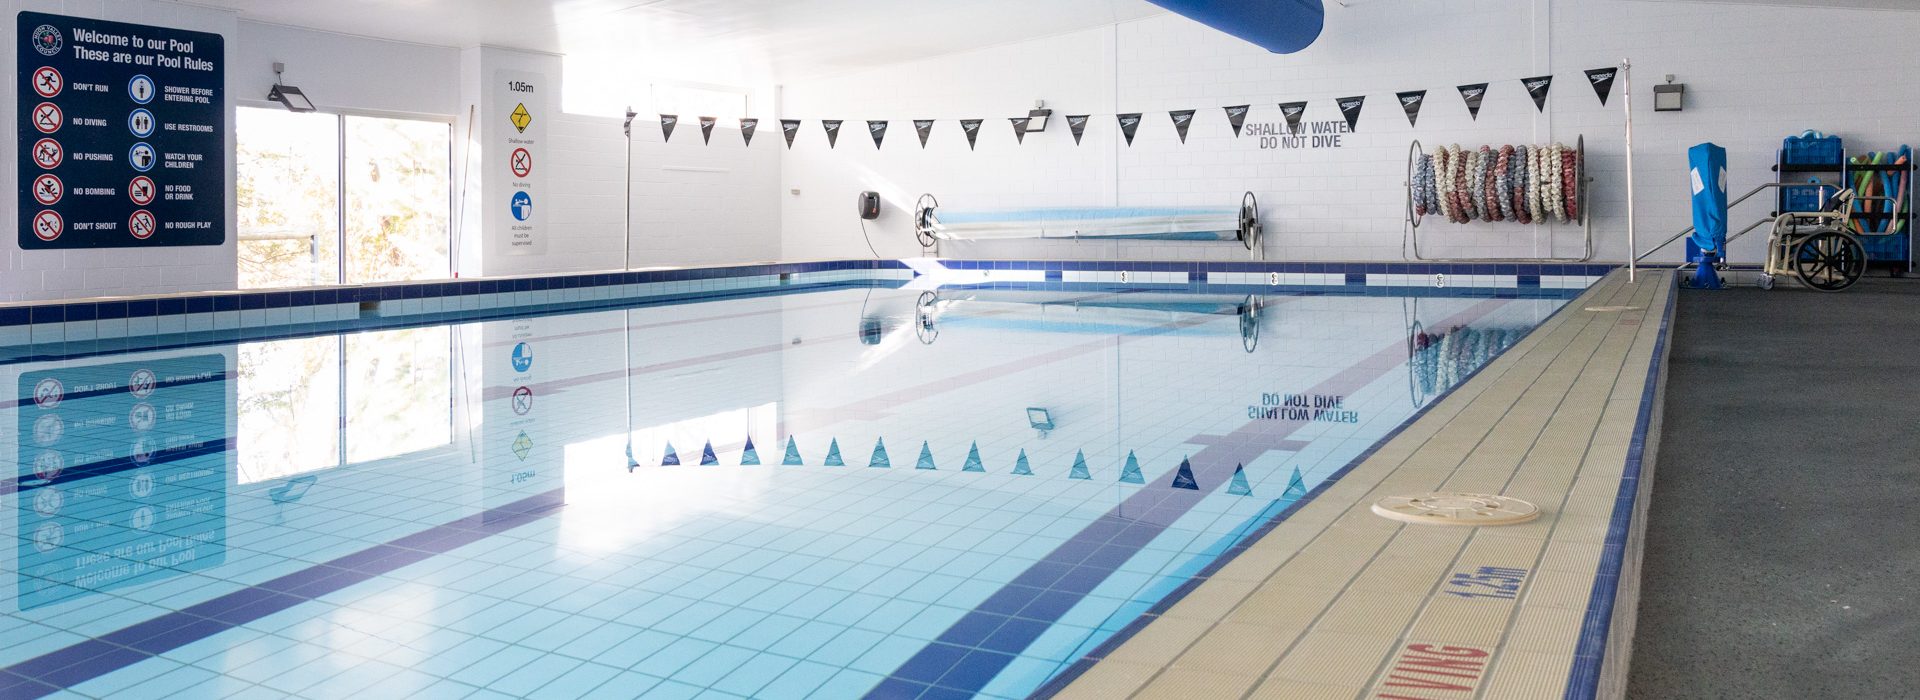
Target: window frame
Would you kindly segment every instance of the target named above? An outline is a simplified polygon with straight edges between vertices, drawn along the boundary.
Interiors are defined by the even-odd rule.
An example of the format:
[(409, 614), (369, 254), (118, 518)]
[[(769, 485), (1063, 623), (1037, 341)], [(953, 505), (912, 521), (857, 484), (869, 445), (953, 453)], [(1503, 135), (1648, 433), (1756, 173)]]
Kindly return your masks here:
[[(357, 284), (346, 280), (348, 265), (347, 216), (349, 209), (346, 172), (348, 156), (347, 139), (347, 118), (354, 117), (413, 121), (442, 124), (447, 128), (447, 219), (448, 263), (445, 276), (406, 282), (445, 280), (453, 279), (458, 265), (457, 229), (458, 197), (461, 184), (458, 180), (458, 155), (460, 144), (456, 140), (458, 121), (456, 116), (354, 108), (324, 107), (313, 112), (333, 117), (336, 143), (334, 166), (336, 207), (334, 239), (337, 252), (333, 282), (322, 286), (349, 286)], [(239, 109), (285, 110), (284, 106), (265, 100), (241, 99), (236, 101), (234, 119), (237, 124)], [(237, 157), (238, 144), (236, 131), (234, 162), (236, 172), (242, 166)], [(237, 251), (238, 237), (236, 232), (234, 239)], [(236, 255), (236, 269), (240, 263)], [(256, 287), (248, 289), (274, 289)]]

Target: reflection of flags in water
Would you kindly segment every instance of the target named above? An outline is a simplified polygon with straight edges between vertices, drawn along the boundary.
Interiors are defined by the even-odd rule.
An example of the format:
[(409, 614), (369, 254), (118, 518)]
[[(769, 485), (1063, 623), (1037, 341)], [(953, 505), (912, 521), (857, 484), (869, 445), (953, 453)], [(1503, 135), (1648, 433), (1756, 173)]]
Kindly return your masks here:
[(1479, 328), (1460, 326), (1439, 333), (1419, 332), (1412, 337), (1413, 351), (1408, 363), (1419, 392), (1423, 397), (1429, 397), (1453, 388), (1471, 374), (1524, 337), (1526, 330), (1514, 328)]

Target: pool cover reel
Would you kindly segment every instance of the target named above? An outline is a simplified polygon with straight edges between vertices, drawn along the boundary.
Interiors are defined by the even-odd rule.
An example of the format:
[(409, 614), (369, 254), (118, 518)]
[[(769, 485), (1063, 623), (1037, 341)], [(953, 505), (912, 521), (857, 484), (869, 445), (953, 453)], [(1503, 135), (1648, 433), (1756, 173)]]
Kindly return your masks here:
[(1454, 223), (1513, 221), (1532, 224), (1582, 222), (1583, 148), (1558, 144), (1485, 146), (1464, 149), (1458, 145), (1439, 147), (1414, 159), (1408, 182), (1411, 211), (1416, 220), (1432, 213)]

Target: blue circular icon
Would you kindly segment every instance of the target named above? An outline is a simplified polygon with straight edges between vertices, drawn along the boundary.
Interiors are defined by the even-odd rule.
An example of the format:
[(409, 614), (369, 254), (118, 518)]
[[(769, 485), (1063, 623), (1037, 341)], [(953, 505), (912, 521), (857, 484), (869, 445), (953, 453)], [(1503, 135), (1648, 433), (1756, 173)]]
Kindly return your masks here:
[(128, 157), (130, 165), (137, 171), (144, 172), (151, 170), (157, 162), (157, 155), (153, 147), (144, 142), (138, 142), (131, 148)]
[(514, 346), (511, 357), (512, 366), (516, 372), (527, 372), (533, 364), (533, 354), (530, 346), (522, 341)]
[(128, 129), (138, 138), (148, 138), (154, 133), (157, 123), (153, 114), (145, 108), (137, 108), (130, 113), (128, 120)]
[(517, 191), (512, 197), (510, 205), (511, 212), (516, 220), (525, 221), (531, 217), (532, 213), (533, 203), (530, 195), (523, 191)]
[(157, 91), (154, 81), (142, 73), (130, 79), (128, 86), (129, 97), (137, 104), (145, 105), (152, 101)]

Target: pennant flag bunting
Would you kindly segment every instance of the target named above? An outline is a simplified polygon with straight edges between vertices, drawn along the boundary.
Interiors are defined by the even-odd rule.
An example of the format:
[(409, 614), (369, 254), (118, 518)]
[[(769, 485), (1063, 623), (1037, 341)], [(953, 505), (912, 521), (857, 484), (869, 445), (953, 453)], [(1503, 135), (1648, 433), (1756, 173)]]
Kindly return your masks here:
[(1135, 134), (1140, 123), (1142, 115), (1141, 113), (1129, 113), (1116, 115), (1120, 127), (1125, 138), (1126, 143), (1130, 146), (1133, 142)]
[(796, 119), (781, 119), (781, 123), (783, 135), (787, 146), (790, 150), (793, 145), (796, 136), (803, 121)]
[(1017, 475), (1032, 475), (1029, 460), (1022, 447), (1019, 452), (1012, 474)]
[(1307, 103), (1301, 100), (1300, 102), (1280, 103), (1278, 106), (1288, 127), (1289, 135), (1298, 135)]
[(934, 120), (913, 120), (913, 124), (917, 134), (919, 142), (923, 149), (925, 148), (929, 137), (931, 129), (935, 122)]
[(883, 438), (877, 438), (875, 447), (870, 458), (869, 468), (890, 468), (890, 460), (884, 446)]
[(750, 146), (752, 138), (759, 122), (758, 118), (741, 118), (740, 125), (744, 144)]
[(659, 114), (660, 123), (663, 135), (663, 142), (669, 141), (678, 121), (677, 115)]
[(1419, 90), (1396, 93), (1398, 98), (1405, 112), (1411, 126), (1417, 126), (1417, 118), (1424, 101), (1427, 90)]
[(747, 438), (740, 463), (741, 466), (761, 465), (761, 463), (750, 434)]
[(868, 120), (866, 123), (876, 148), (880, 148), (888, 126), (888, 121), (882, 120)]
[(1090, 478), (1090, 471), (1086, 462), (1083, 451), (1077, 451), (1074, 463), (1071, 468), (1069, 478), (1085, 480)]
[(1602, 105), (1606, 105), (1618, 71), (1618, 67), (1606, 67), (1608, 68), (1588, 69), (1585, 73)]
[(984, 121), (980, 119), (963, 119), (959, 122), (966, 137), (970, 150), (973, 150), (976, 144), (980, 127)]
[(790, 436), (787, 445), (784, 458), (782, 462), (783, 466), (803, 466), (803, 461), (798, 449), (797, 444), (794, 437)]
[(916, 469), (927, 470), (937, 470), (928, 442), (924, 441), (916, 463)]
[(1195, 110), (1187, 109), (1189, 110), (1175, 110), (1168, 112), (1181, 142), (1185, 143), (1187, 136)]
[(713, 129), (718, 120), (714, 117), (709, 117), (703, 116), (698, 118), (699, 123), (703, 138), (703, 144), (710, 143), (710, 137)]
[(1025, 134), (1030, 123), (1030, 117), (1018, 117), (1010, 119), (1018, 143), (1023, 143)]
[(824, 461), (824, 466), (833, 467), (846, 466), (837, 442), (837, 438), (833, 438), (830, 443), (830, 447), (827, 455)]
[(1523, 84), (1536, 105), (1537, 111), (1544, 112), (1544, 107), (1552, 81), (1551, 75), (1522, 79)]
[(1302, 475), (1297, 465), (1293, 471), (1283, 495), (1284, 498), (1296, 500), (1304, 496), (1306, 492)]
[(1473, 119), (1476, 120), (1488, 86), (1488, 83), (1480, 83), (1456, 86)]
[(822, 120), (822, 124), (827, 136), (830, 149), (834, 148), (837, 144), (837, 137), (844, 120)]
[(1237, 138), (1241, 135), (1243, 126), (1247, 115), (1250, 110), (1250, 105), (1240, 105), (1236, 106), (1228, 106), (1224, 108), (1235, 137)]
[(1068, 115), (1066, 118), (1069, 129), (1076, 145), (1080, 144), (1088, 122), (1090, 115)]
[(1357, 124), (1365, 98), (1364, 95), (1337, 99), (1336, 103), (1351, 131), (1357, 131)]

